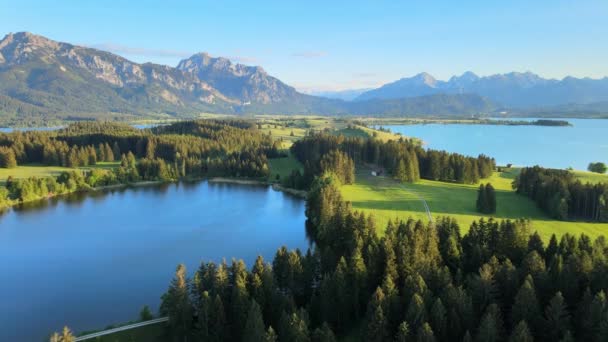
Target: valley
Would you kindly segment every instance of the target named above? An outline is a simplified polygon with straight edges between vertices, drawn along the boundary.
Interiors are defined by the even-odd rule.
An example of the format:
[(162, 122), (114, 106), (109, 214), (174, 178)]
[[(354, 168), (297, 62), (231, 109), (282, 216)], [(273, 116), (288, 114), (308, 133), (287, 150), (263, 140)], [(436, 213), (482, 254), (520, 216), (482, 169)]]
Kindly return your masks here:
[(182, 1), (161, 2), (8, 0), (0, 16), (0, 341), (46, 342), (545, 342), (608, 341), (608, 45), (600, 43), (608, 36), (608, 1), (505, 2), (401, 1), (343, 3), (327, 1), (292, 2), (263, 0), (252, 2)]

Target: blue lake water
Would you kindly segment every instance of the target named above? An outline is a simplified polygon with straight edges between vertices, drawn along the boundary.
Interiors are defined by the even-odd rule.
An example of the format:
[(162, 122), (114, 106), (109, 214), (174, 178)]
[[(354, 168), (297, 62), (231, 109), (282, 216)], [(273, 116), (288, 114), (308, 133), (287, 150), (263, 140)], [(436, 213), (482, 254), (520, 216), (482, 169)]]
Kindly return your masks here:
[(142, 305), (149, 305), (155, 312), (178, 263), (185, 263), (191, 275), (203, 260), (220, 262), (225, 257), (230, 264), (231, 258), (243, 259), (250, 268), (257, 255), (261, 255), (270, 263), (278, 247), (299, 248), (304, 252), (308, 246), (304, 225), (304, 201), (267, 187), (199, 182), (135, 188), (91, 194), (78, 194), (12, 209), (0, 217), (0, 300), (2, 311), (0, 318), (0, 341), (44, 341), (52, 331), (58, 331), (66, 324), (77, 332), (103, 328), (107, 325), (137, 319)]
[(561, 127), (454, 124), (386, 125), (393, 132), (422, 139), (426, 147), (469, 155), (476, 156), (482, 153), (495, 158), (499, 165), (510, 163), (519, 166), (527, 166), (538, 165), (555, 168), (563, 168), (572, 167), (576, 169), (585, 170), (590, 162), (602, 161), (608, 163), (608, 120), (596, 119), (565, 119), (574, 125)]

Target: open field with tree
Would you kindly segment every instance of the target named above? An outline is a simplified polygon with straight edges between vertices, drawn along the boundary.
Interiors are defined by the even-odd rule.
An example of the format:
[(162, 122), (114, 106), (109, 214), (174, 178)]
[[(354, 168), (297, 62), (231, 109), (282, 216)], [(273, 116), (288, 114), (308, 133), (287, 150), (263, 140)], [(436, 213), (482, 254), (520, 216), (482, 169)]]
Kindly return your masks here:
[(290, 154), (287, 155), (289, 156), (280, 158), (270, 158), (268, 161), (270, 169), (270, 180), (275, 180), (278, 174), (281, 178), (289, 176), (293, 170), (298, 170), (302, 173), (303, 167), (300, 162), (296, 159)]
[(601, 174), (592, 172), (575, 170), (576, 171), (572, 171), (578, 179), (580, 179), (583, 183), (588, 182), (593, 183), (608, 182), (608, 174)]
[(91, 165), (86, 167), (74, 168), (58, 166), (52, 166), (36, 164), (23, 165), (8, 169), (6, 168), (0, 168), (0, 184), (4, 184), (7, 178), (11, 176), (16, 179), (35, 177), (41, 178), (44, 177), (58, 177), (62, 172), (79, 170), (102, 169), (111, 169), (120, 166), (120, 162), (116, 162), (99, 162), (95, 165)]
[(503, 172), (495, 172), (493, 176), (481, 181), (485, 183), (489, 182), (496, 188), (497, 206), (496, 214), (490, 215), (482, 215), (476, 211), (476, 201), (479, 184), (461, 184), (424, 180), (414, 183), (401, 183), (389, 178), (372, 176), (368, 170), (360, 170), (357, 175), (355, 184), (342, 186), (341, 190), (345, 200), (351, 201), (354, 209), (374, 214), (378, 227), (385, 227), (389, 220), (413, 218), (417, 219), (428, 220), (423, 204), (413, 193), (417, 194), (426, 200), (434, 217), (448, 215), (455, 218), (460, 226), (463, 233), (467, 232), (471, 223), (483, 217), (493, 217), (497, 219), (509, 219), (528, 218), (532, 220), (532, 229), (537, 231), (545, 241), (549, 240), (551, 234), (555, 233), (558, 237), (566, 233), (578, 235), (583, 232), (593, 238), (603, 235), (608, 231), (608, 223), (591, 223), (576, 221), (559, 221), (551, 218), (540, 210), (533, 201), (523, 196), (516, 194), (511, 187), (511, 183), (518, 170), (507, 170)]

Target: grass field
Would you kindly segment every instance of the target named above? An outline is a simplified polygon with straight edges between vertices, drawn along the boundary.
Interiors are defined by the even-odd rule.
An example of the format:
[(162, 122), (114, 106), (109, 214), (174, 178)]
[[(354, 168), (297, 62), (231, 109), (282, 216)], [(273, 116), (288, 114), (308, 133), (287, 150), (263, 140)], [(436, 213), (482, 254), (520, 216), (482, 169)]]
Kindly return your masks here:
[(303, 167), (299, 161), (289, 153), (288, 157), (280, 158), (272, 158), (268, 160), (270, 165), (270, 170), (271, 172), (270, 179), (275, 181), (277, 173), (281, 178), (291, 175), (292, 170), (297, 169), (303, 172)]
[(366, 127), (350, 124), (346, 121), (322, 117), (302, 117), (296, 116), (288, 118), (284, 117), (261, 116), (258, 117), (261, 130), (266, 133), (270, 133), (274, 139), (280, 139), (283, 141), (282, 148), (288, 148), (297, 140), (302, 138), (310, 131), (328, 131), (333, 134), (354, 137), (352, 136), (367, 138), (375, 136), (378, 139), (385, 141), (393, 139), (394, 140), (399, 139), (401, 135), (381, 131)]
[[(366, 170), (357, 173), (357, 180), (355, 184), (342, 186), (342, 192), (346, 200), (351, 201), (354, 209), (373, 213), (378, 225), (378, 230), (383, 230), (389, 219), (405, 219), (412, 217), (417, 219), (428, 220), (423, 204), (416, 196), (417, 194), (426, 200), (434, 217), (448, 215), (456, 218), (461, 228), (462, 233), (466, 233), (471, 223), (482, 217), (475, 209), (478, 185), (469, 185), (422, 180), (414, 184), (400, 183), (385, 177), (372, 177)], [(558, 237), (567, 232), (578, 235), (583, 232), (593, 238), (608, 233), (608, 223), (569, 222), (553, 220), (542, 212), (530, 199), (516, 194), (511, 188), (511, 183), (516, 171), (509, 170), (505, 172), (496, 173), (490, 178), (482, 181), (492, 183), (497, 193), (497, 213), (491, 216), (498, 219), (507, 219), (528, 218), (532, 220), (532, 226), (547, 241), (554, 232)]]
[[(16, 178), (43, 177), (58, 176), (61, 172), (75, 170), (77, 168), (72, 168), (56, 166), (51, 166), (31, 164), (32, 165), (25, 165), (10, 169), (0, 168), (0, 184), (4, 184), (6, 180), (9, 176)], [(96, 168), (113, 168), (119, 166), (120, 162), (101, 162), (96, 165), (78, 168), (82, 170)]]
[(583, 182), (597, 183), (604, 182), (608, 182), (608, 174), (601, 174), (585, 171), (572, 171), (576, 176), (578, 178)]

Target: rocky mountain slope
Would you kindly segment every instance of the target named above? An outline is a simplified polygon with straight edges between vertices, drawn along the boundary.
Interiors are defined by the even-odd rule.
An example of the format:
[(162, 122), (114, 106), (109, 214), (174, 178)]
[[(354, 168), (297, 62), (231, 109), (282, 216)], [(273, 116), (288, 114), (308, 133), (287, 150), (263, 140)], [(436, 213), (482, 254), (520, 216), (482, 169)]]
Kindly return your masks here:
[[(454, 94), (413, 99), (371, 99), (367, 101), (351, 102), (303, 94), (268, 74), (261, 67), (236, 64), (225, 58), (214, 58), (205, 53), (200, 53), (183, 60), (175, 67), (147, 63), (139, 64), (105, 51), (54, 41), (44, 37), (25, 32), (6, 35), (0, 42), (0, 123), (38, 124), (55, 120), (114, 119), (189, 117), (202, 112), (225, 113), (325, 114), (390, 115), (470, 115), (491, 110), (495, 107), (486, 99), (473, 94)], [(421, 78), (430, 85), (434, 80), (428, 75)], [(432, 95), (432, 92), (420, 91), (420, 95)]]

